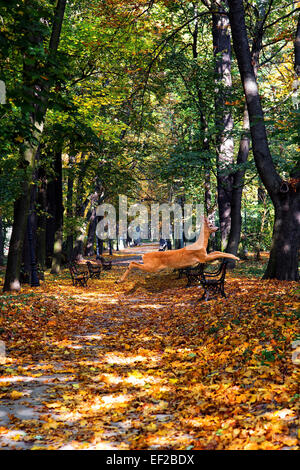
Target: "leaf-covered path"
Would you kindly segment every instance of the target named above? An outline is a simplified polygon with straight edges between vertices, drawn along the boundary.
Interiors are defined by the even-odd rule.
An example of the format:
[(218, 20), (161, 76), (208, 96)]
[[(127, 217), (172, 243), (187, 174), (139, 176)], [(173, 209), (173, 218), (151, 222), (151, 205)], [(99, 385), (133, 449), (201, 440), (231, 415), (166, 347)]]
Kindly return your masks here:
[(128, 284), (114, 284), (125, 267), (115, 265), (111, 271), (104, 272), (100, 280), (89, 280), (87, 288), (72, 287), (67, 270), (57, 279), (49, 274), (41, 287), (33, 289), (26, 287), (17, 295), (1, 295), (1, 339), (5, 342), (7, 355), (5, 363), (0, 366), (0, 446), (4, 449), (268, 449), (299, 449), (297, 430), (299, 423), (299, 367), (296, 360), (292, 360), (293, 346), (299, 334), (299, 308), (295, 283), (263, 281), (230, 273), (226, 285), (229, 299), (218, 298), (206, 303), (196, 303), (202, 291), (197, 287), (185, 289), (185, 279), (177, 279), (176, 272), (157, 275), (131, 274)]

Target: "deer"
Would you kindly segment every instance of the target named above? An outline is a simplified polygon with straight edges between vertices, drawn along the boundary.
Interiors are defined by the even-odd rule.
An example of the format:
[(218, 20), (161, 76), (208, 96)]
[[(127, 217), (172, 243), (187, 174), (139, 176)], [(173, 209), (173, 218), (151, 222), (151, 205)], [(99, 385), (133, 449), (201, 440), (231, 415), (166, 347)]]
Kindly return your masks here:
[(211, 223), (207, 217), (203, 217), (203, 222), (198, 239), (192, 244), (180, 249), (169, 251), (160, 251), (145, 253), (142, 257), (143, 263), (132, 261), (123, 275), (117, 282), (118, 283), (124, 282), (130, 272), (134, 269), (138, 269), (150, 273), (156, 273), (169, 268), (174, 269), (178, 269), (196, 266), (199, 263), (205, 263), (213, 261), (220, 258), (228, 258), (236, 260), (240, 259), (232, 254), (219, 251), (215, 251), (208, 254), (207, 249), (208, 241), (210, 234), (215, 232), (219, 229)]

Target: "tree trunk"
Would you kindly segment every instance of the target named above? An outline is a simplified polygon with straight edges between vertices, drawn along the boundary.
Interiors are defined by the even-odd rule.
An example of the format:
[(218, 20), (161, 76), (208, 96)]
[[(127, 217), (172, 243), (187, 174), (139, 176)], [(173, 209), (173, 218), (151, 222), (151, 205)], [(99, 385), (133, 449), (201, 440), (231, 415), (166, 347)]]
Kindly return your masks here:
[(30, 251), (28, 233), (28, 219), (27, 221), (27, 229), (26, 229), (23, 243), (22, 254), (21, 270), (20, 275), (20, 284), (30, 284)]
[[(208, 136), (208, 124), (207, 119), (205, 115), (205, 108), (203, 100), (203, 96), (201, 88), (201, 84), (200, 79), (197, 84), (197, 106), (199, 114), (200, 122), (200, 127), (202, 135), (201, 150), (201, 155), (203, 155), (203, 151), (208, 153), (210, 149), (210, 142)], [(204, 208), (207, 215), (211, 215), (212, 198), (211, 193), (211, 168), (210, 170), (211, 163), (207, 162), (205, 169), (204, 180)], [(194, 14), (195, 18), (194, 26), (194, 30), (192, 33), (192, 50), (193, 58), (196, 59), (198, 58), (198, 44), (199, 22), (199, 18), (197, 18), (198, 10), (197, 6), (194, 4)], [(215, 240), (215, 234), (213, 233), (210, 238), (209, 245), (214, 244)], [(167, 240), (168, 245), (168, 249), (171, 249), (171, 242)]]
[(208, 170), (205, 171), (204, 182), (204, 204), (206, 213), (209, 214), (211, 209), (211, 184), (210, 171)]
[(233, 43), (248, 108), (253, 152), (256, 165), (261, 179), (269, 194), (275, 209), (275, 218), (271, 251), (268, 266), (263, 278), (273, 278), (293, 281), (299, 279), (298, 266), (298, 256), (300, 241), (300, 222), (299, 218), (300, 206), (300, 182), (295, 187), (289, 182), (282, 181), (276, 170), (270, 153), (264, 120), (255, 73), (253, 68), (246, 30), (244, 9), (242, 0), (229, 0), (229, 13)]
[[(26, 181), (24, 181), (22, 188), (22, 194), (19, 199), (15, 201), (14, 208), (14, 219), (7, 263), (6, 275), (3, 290), (20, 290), (20, 285), (19, 278), (20, 272), (23, 242), (25, 234), (30, 201), (30, 188), (33, 176), (35, 165), (35, 156), (43, 129), (43, 124), (47, 110), (48, 94), (50, 85), (48, 81), (41, 81), (40, 76), (40, 64), (26, 65), (24, 60), (23, 72), (24, 86), (24, 93), (26, 88), (28, 89), (26, 94), (32, 105), (33, 111), (30, 116), (30, 123), (28, 123), (28, 127), (33, 129), (31, 137), (25, 144), (26, 148), (21, 159), (21, 165), (28, 168)], [(66, 3), (66, 0), (58, 0), (57, 4), (55, 9), (49, 46), (49, 60), (44, 69), (43, 74), (45, 75), (52, 66), (49, 61), (53, 61), (58, 47)], [(30, 38), (34, 47), (43, 45), (43, 38), (36, 34), (33, 29)], [(32, 85), (32, 76), (38, 76)], [(24, 114), (24, 122), (26, 123), (25, 112)]]
[[(235, 255), (237, 255), (239, 242), (240, 242), (242, 220), (241, 213), (241, 204), (244, 181), (245, 169), (242, 167), (235, 172), (233, 176), (233, 184), (231, 206), (231, 226), (226, 251)], [(263, 32), (262, 28), (265, 15), (264, 5), (261, 5), (259, 12), (259, 16), (257, 19), (254, 30), (255, 30), (252, 45), (251, 58), (255, 76), (256, 78), (259, 65), (259, 58), (262, 46), (262, 36)], [(245, 164), (248, 159), (250, 144), (250, 127), (247, 106), (245, 103), (243, 121), (243, 132), (241, 137), (236, 164), (241, 165)], [(233, 268), (237, 262), (231, 260), (228, 264), (228, 268)]]
[(20, 280), (19, 280), (23, 249), (23, 245), (26, 228), (28, 209), (29, 211), (30, 195), (30, 188), (29, 183), (27, 180), (23, 182), (22, 190), (23, 196), (17, 199), (14, 204), (14, 219), (11, 236), (8, 255), (5, 279), (3, 291), (16, 290), (20, 290)]
[(67, 236), (66, 245), (67, 257), (69, 261), (72, 259), (73, 251), (74, 238), (73, 234), (73, 230), (70, 226), (70, 221), (73, 217), (73, 195), (74, 179), (73, 168), (75, 164), (75, 160), (76, 160), (74, 155), (70, 155), (69, 158), (68, 176), (67, 183), (67, 204), (66, 211), (67, 223), (69, 223), (67, 230), (68, 235)]
[[(284, 182), (281, 187), (281, 191), (275, 205), (275, 219), (273, 233), (272, 246), (268, 266), (264, 277), (299, 281), (299, 272), (298, 268), (299, 264), (300, 230), (300, 161), (291, 172), (291, 182)], [(294, 68), (296, 78), (299, 84), (300, 72), (300, 15), (298, 15), (297, 29), (295, 37), (294, 50), (295, 54), (294, 61)]]
[(298, 266), (298, 256), (300, 241), (300, 231), (299, 214), (300, 212), (299, 183), (297, 192), (290, 191), (282, 195), (281, 199), (275, 205), (275, 218), (270, 256), (267, 269), (264, 275), (264, 279), (274, 279), (293, 281), (299, 281)]
[(85, 253), (86, 256), (90, 257), (94, 255), (94, 247), (96, 231), (96, 207), (92, 207), (89, 216), (89, 223), (87, 239), (87, 243)]
[(54, 248), (55, 233), (56, 227), (56, 208), (57, 204), (56, 189), (56, 177), (52, 174), (49, 178), (49, 180), (47, 176), (46, 197), (46, 209), (47, 213), (46, 222), (46, 263), (47, 269), (51, 267)]
[[(103, 255), (104, 248), (103, 245), (103, 240), (97, 237), (97, 234), (96, 236), (96, 259)], [(101, 219), (98, 217), (97, 217), (97, 219)], [(96, 221), (98, 222), (100, 220)]]
[[(234, 173), (231, 206), (231, 225), (226, 252), (237, 255), (241, 232), (242, 219), (241, 214), (241, 206), (245, 169), (241, 167)], [(236, 164), (238, 165), (243, 165), (248, 159), (250, 145), (249, 130), (249, 119), (246, 105), (244, 110), (243, 127), (244, 131), (241, 138), (239, 148)], [(235, 265), (235, 261), (231, 261), (227, 264), (232, 269)]]
[(1, 216), (0, 219), (0, 265), (1, 267), (4, 263), (4, 251), (5, 237), (4, 228)]
[(54, 238), (53, 253), (51, 269), (51, 274), (59, 274), (61, 267), (62, 254), (63, 220), (62, 179), (62, 148), (55, 153), (55, 162), (54, 166), (55, 174), (55, 180), (54, 180), (56, 188), (55, 193), (55, 220), (54, 231), (55, 233)]
[(38, 180), (39, 182), (38, 187), (37, 202), (36, 206), (37, 214), (37, 231), (36, 235), (37, 239), (36, 253), (37, 263), (40, 273), (42, 276), (45, 269), (46, 255), (46, 207), (47, 203), (46, 190), (46, 176), (44, 170), (40, 167), (38, 170)]
[(295, 59), (294, 64), (295, 74), (298, 79), (299, 79), (300, 75), (300, 15), (298, 15), (297, 29), (296, 32), (294, 47)]
[(31, 197), (30, 210), (27, 221), (27, 234), (29, 250), (30, 264), (30, 283), (32, 287), (36, 287), (40, 285), (39, 278), (37, 273), (36, 254), (36, 215), (34, 210), (35, 202), (35, 193), (36, 189), (33, 185), (31, 192)]
[(231, 223), (231, 206), (233, 177), (230, 172), (230, 168), (233, 164), (233, 160), (234, 142), (231, 134), (233, 129), (233, 120), (230, 107), (227, 103), (230, 99), (232, 89), (231, 66), (231, 41), (229, 31), (229, 20), (225, 15), (214, 13), (212, 31), (214, 52), (216, 63), (217, 87), (215, 99), (215, 119), (217, 134), (217, 175), (218, 203), (220, 224), (221, 244), (222, 250), (225, 246), (229, 235)]
[(51, 267), (51, 274), (59, 274), (61, 269), (62, 253), (63, 236), (62, 227), (62, 223), (60, 227), (60, 228), (57, 229), (55, 233), (52, 262)]
[(29, 213), (27, 219), (27, 225), (24, 238), (22, 259), (20, 279), (21, 284), (26, 283), (31, 284), (32, 287), (39, 286), (39, 280), (37, 272), (36, 255), (36, 242), (37, 222), (35, 209), (36, 191), (36, 186), (32, 184), (31, 188), (30, 203)]
[[(296, 34), (294, 46), (295, 60), (294, 64), (295, 76), (295, 85), (294, 90), (296, 102), (294, 104), (297, 112), (299, 110), (300, 100), (300, 15), (299, 13), (298, 20)], [(300, 140), (300, 117), (298, 112), (295, 116), (295, 120), (298, 137), (298, 143)]]
[[(83, 202), (84, 186), (84, 179), (86, 171), (88, 164), (88, 160), (85, 160), (85, 155), (83, 152), (81, 156), (80, 167), (80, 171), (78, 175), (77, 181), (76, 202), (75, 209), (75, 213), (76, 217), (82, 219), (90, 201), (87, 197)], [(85, 228), (80, 225), (77, 229), (77, 233), (75, 241), (75, 245), (73, 251), (72, 259), (81, 260), (83, 259), (84, 244), (85, 234)]]

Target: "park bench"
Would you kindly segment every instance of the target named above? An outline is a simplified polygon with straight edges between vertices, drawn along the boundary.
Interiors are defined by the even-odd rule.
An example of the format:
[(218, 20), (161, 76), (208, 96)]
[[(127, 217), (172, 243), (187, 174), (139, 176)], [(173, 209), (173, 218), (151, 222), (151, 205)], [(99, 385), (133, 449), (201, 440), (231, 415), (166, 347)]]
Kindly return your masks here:
[(98, 256), (97, 255), (96, 260), (100, 260), (102, 267), (102, 269), (106, 271), (107, 270), (111, 270), (112, 265), (112, 261), (109, 261), (105, 260), (105, 258), (101, 256)]
[(181, 277), (185, 274), (187, 278), (187, 282), (186, 287), (189, 287), (194, 284), (200, 282), (200, 279), (203, 274), (205, 265), (201, 263), (198, 264), (198, 265), (194, 267), (184, 268), (180, 274), (179, 273), (179, 277)]
[(102, 267), (102, 265), (95, 265), (93, 264), (89, 261), (87, 261), (86, 264), (88, 269), (89, 277), (91, 278), (95, 278), (100, 279)]
[(77, 265), (73, 262), (74, 263), (69, 263), (69, 269), (71, 276), (73, 285), (75, 286), (80, 285), (83, 287), (86, 287), (87, 285), (88, 278), (89, 276), (87, 272), (85, 272), (79, 271)]
[(220, 294), (226, 298), (224, 287), (227, 266), (228, 260), (223, 260), (217, 270), (211, 272), (209, 271), (205, 271), (205, 264), (199, 263), (196, 267), (186, 268), (182, 269), (180, 273), (179, 272), (180, 278), (184, 273), (188, 279), (186, 287), (190, 287), (194, 283), (200, 283), (204, 290), (204, 292), (200, 300), (208, 300), (211, 294)]

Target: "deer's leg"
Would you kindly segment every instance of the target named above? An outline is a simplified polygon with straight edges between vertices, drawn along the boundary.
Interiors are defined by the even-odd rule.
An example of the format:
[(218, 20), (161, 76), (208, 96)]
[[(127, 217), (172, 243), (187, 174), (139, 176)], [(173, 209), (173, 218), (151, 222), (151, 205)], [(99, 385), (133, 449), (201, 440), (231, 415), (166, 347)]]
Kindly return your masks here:
[(129, 265), (123, 276), (122, 276), (118, 282), (123, 282), (127, 277), (132, 269), (136, 268), (146, 272), (156, 272), (159, 270), (155, 267), (151, 267), (144, 264), (139, 263), (132, 261)]
[(239, 260), (239, 258), (232, 254), (228, 253), (224, 253), (219, 251), (216, 251), (206, 255), (205, 260), (205, 262), (209, 262), (220, 258), (227, 258), (237, 260)]

